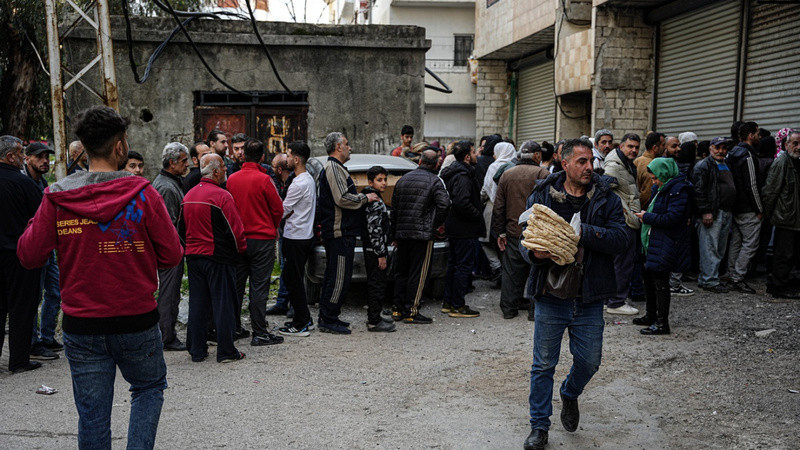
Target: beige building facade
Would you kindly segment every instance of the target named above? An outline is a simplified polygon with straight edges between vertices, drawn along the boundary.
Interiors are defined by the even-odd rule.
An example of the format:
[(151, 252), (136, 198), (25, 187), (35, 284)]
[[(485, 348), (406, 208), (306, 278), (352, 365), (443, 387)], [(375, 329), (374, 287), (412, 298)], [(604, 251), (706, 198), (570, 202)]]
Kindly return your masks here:
[(798, 15), (791, 5), (757, 0), (481, 0), (476, 3), (475, 55), (478, 59), (478, 79), (476, 103), (476, 136), (497, 133), (514, 138), (518, 144), (526, 140), (548, 141), (594, 134), (597, 129), (609, 128), (617, 138), (630, 131), (643, 135), (651, 129), (670, 134), (693, 130), (702, 140), (728, 134), (734, 120), (752, 120), (775, 133), (779, 128), (800, 126), (795, 106), (800, 102), (800, 35), (793, 30)]

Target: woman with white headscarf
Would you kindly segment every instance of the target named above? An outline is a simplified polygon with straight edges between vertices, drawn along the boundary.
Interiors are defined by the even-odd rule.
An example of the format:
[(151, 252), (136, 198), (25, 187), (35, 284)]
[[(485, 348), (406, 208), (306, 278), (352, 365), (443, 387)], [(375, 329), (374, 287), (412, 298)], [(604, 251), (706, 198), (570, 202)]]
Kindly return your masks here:
[(497, 185), (493, 179), (496, 172), (503, 166), (509, 162), (514, 158), (516, 151), (513, 145), (502, 141), (495, 146), (495, 161), (490, 165), (484, 178), (482, 193), (487, 195), (489, 202), (493, 203), (494, 202), (497, 190)]
[(499, 142), (494, 148), (495, 161), (488, 167), (481, 192), (482, 199), (487, 199), (483, 214), (486, 227), (486, 233), (484, 237), (480, 239), (492, 270), (492, 280), (499, 279), (499, 276), (501, 263), (490, 236), (492, 212), (497, 190), (497, 185), (493, 178), (496, 172), (503, 166), (512, 160), (516, 154), (516, 150), (512, 144), (504, 142)]

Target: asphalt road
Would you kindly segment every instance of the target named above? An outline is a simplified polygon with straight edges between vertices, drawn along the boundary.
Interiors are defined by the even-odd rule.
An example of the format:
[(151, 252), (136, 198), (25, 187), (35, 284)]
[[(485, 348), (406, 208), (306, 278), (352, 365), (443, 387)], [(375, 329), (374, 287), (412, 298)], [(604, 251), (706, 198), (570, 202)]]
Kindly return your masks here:
[[(157, 448), (484, 448), (491, 449), (520, 448), (529, 431), (527, 403), (533, 327), (523, 314), (512, 320), (503, 320), (498, 308), (499, 292), (478, 281), (478, 290), (467, 298), (469, 305), (482, 312), (479, 319), (454, 319), (438, 312), (438, 305), (426, 304), (421, 311), (435, 319), (432, 325), (398, 324), (398, 332), (383, 334), (366, 332), (363, 289), (352, 292), (342, 318), (353, 322), (353, 334), (345, 337), (313, 332), (309, 338), (288, 338), (283, 345), (254, 348), (242, 340), (237, 343), (248, 358), (232, 364), (219, 364), (212, 358), (202, 363), (192, 363), (187, 353), (167, 353), (168, 383), (157, 441)], [(800, 393), (797, 365), (800, 360), (800, 303), (775, 302), (762, 294), (709, 295), (699, 291), (695, 296), (673, 299), (672, 336), (644, 338), (630, 322), (631, 316), (607, 316), (602, 367), (580, 399), (581, 425), (576, 433), (565, 432), (558, 419), (560, 408), (556, 392), (549, 448), (579, 449), (708, 448), (800, 448)], [(15, 375), (7, 373), (7, 344), (0, 359), (0, 448), (76, 448), (77, 418), (66, 359), (47, 362), (41, 370)], [(113, 448), (124, 448), (130, 397), (120, 375), (116, 386), (112, 422)], [(564, 379), (571, 359), (565, 338), (555, 384)], [(60, 390), (51, 397), (34, 393), (41, 383)], [(776, 329), (766, 337), (756, 337), (755, 331)]]

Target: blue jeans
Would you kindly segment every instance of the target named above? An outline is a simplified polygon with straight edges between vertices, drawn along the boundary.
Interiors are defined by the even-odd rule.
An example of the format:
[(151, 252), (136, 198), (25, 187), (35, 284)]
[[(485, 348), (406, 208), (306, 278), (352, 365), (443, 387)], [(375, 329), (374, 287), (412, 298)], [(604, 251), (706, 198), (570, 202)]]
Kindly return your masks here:
[(161, 335), (157, 324), (145, 331), (124, 334), (90, 335), (63, 333), (65, 354), (69, 362), (76, 406), (79, 415), (78, 442), (80, 449), (111, 449), (111, 431), (110, 427), (116, 371), (118, 367), (122, 375), (130, 385), (131, 403), (127, 449), (153, 449), (163, 402), (163, 390), (167, 388), (166, 374), (167, 370), (163, 355)]
[(55, 331), (57, 319), (60, 309), (61, 300), (59, 282), (59, 269), (56, 258), (54, 251), (42, 268), (41, 285), (40, 290), (44, 292), (40, 315), (34, 317), (34, 323), (31, 345), (43, 342), (52, 343), (55, 338)]
[(531, 372), (531, 378), (529, 402), (532, 429), (548, 430), (551, 423), (549, 419), (552, 413), (553, 377), (559, 358), (564, 330), (569, 330), (569, 346), (573, 359), (573, 364), (560, 389), (562, 396), (576, 400), (600, 366), (604, 325), (602, 302), (585, 304), (578, 300), (561, 300), (546, 296), (536, 300), (535, 311), (533, 361)]
[(698, 286), (710, 288), (720, 284), (719, 275), (719, 269), (722, 259), (726, 252), (728, 243), (728, 239), (733, 217), (731, 212), (719, 210), (715, 216), (712, 225), (709, 227), (704, 226), (701, 220), (697, 220), (697, 227), (699, 246), (699, 258), (700, 272), (698, 276)]

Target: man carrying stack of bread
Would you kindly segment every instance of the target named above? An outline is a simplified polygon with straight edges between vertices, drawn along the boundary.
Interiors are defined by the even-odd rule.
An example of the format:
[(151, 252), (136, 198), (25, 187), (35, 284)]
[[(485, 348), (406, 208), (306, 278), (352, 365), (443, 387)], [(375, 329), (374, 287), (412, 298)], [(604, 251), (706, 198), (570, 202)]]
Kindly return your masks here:
[(574, 139), (566, 142), (562, 149), (562, 162), (564, 170), (538, 182), (527, 203), (530, 209), (519, 218), (525, 226), (520, 249), (524, 257), (532, 266), (526, 289), (526, 297), (535, 301), (534, 345), (530, 397), (531, 432), (524, 444), (524, 449), (543, 449), (547, 443), (552, 411), (553, 376), (560, 352), (563, 332), (568, 328), (573, 365), (559, 391), (562, 402), (561, 423), (568, 432), (575, 432), (579, 422), (579, 412), (577, 399), (600, 365), (604, 324), (603, 315), (603, 301), (616, 292), (614, 255), (625, 250), (626, 236), (623, 208), (618, 196), (613, 193), (607, 177), (593, 173), (592, 145), (588, 140)]

